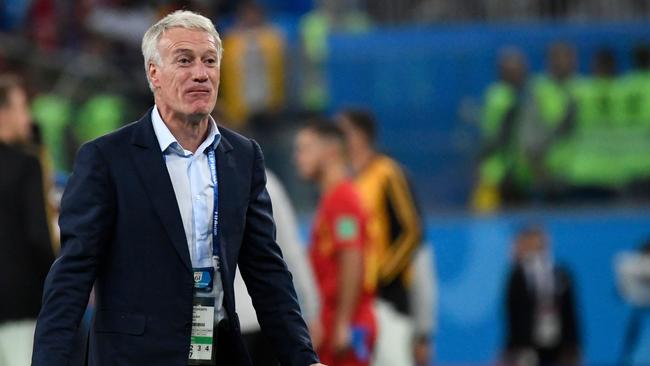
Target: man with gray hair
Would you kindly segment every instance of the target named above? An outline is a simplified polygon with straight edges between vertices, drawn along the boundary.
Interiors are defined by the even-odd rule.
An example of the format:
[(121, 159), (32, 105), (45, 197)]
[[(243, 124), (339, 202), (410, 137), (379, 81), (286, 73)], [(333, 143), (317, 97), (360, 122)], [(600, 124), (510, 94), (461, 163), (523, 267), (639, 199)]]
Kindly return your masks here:
[(239, 321), (235, 308), (233, 281), (238, 266), (252, 298), (264, 334), (270, 341), (282, 365), (308, 366), (318, 364), (306, 326), (301, 316), (291, 278), (276, 242), (270, 200), (266, 188), (262, 153), (256, 142), (217, 125), (210, 115), (216, 103), (222, 48), (219, 36), (210, 20), (196, 13), (177, 10), (151, 27), (143, 37), (142, 46), (147, 78), (154, 95), (155, 105), (138, 121), (84, 145), (77, 155), (74, 171), (62, 199), (60, 221), (62, 250), (46, 279), (42, 307), (37, 323), (33, 360), (35, 366), (68, 365), (74, 338), (91, 290), (94, 285), (97, 311), (89, 336), (88, 363), (94, 365), (140, 366), (147, 365), (251, 365), (242, 341)]

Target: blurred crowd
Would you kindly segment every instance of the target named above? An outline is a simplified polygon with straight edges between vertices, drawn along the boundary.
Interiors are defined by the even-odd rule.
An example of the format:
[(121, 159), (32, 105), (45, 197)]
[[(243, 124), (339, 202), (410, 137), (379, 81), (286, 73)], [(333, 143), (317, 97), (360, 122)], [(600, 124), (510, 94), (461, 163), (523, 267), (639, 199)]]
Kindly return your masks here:
[(619, 74), (616, 57), (612, 50), (604, 48), (595, 53), (590, 61), (591, 71), (587, 76), (576, 73), (576, 51), (570, 43), (555, 43), (548, 48), (545, 71), (538, 75), (529, 75), (527, 56), (515, 48), (502, 49), (499, 59), (499, 79), (485, 91), (482, 125), (483, 146), (478, 183), (474, 197), (474, 207), (480, 211), (488, 211), (502, 205), (518, 205), (534, 202), (594, 202), (623, 197), (633, 200), (648, 199), (650, 176), (650, 164), (646, 157), (650, 152), (650, 93), (650, 46), (641, 44), (632, 50), (633, 68), (624, 74)]
[[(55, 171), (69, 174), (74, 153), (81, 144), (140, 117), (139, 113), (152, 102), (141, 67), (140, 37), (153, 21), (172, 10), (185, 7), (198, 11), (214, 20), (222, 36), (226, 51), (223, 62), (218, 114), (232, 126), (240, 129), (255, 121), (262, 124), (296, 120), (305, 113), (323, 110), (328, 102), (324, 72), (328, 33), (335, 31), (360, 32), (369, 29), (372, 20), (365, 12), (357, 11), (353, 2), (333, 1), (296, 6), (299, 12), (273, 23), (269, 22), (265, 7), (255, 2), (153, 1), (130, 2), (122, 1), (81, 1), (65, 2), (49, 0), (2, 2), (5, 8), (0, 19), (0, 71), (11, 71), (26, 79), (35, 123), (40, 127), (44, 143), (50, 153)], [(271, 7), (282, 7), (282, 2), (270, 2)]]
[[(457, 13), (464, 19), (485, 19), (496, 4), (434, 1), (305, 1), (282, 2), (188, 1), (72, 1), (37, 0), (4, 2), (0, 25), (0, 70), (19, 74), (27, 83), (31, 112), (58, 184), (62, 186), (72, 167), (73, 156), (81, 144), (136, 119), (152, 100), (141, 70), (140, 35), (156, 19), (174, 9), (188, 7), (210, 16), (222, 33), (225, 50), (217, 115), (222, 123), (256, 136), (266, 148), (268, 161), (293, 190), (297, 184), (279, 162), (286, 160), (289, 130), (295, 130), (306, 117), (325, 111), (329, 108), (327, 67), (328, 35), (337, 32), (364, 33), (379, 25), (417, 22), (420, 14), (444, 14), (423, 20), (429, 23)], [(634, 68), (621, 76), (614, 53), (604, 48), (594, 55), (590, 75), (576, 74), (576, 51), (568, 44), (555, 44), (548, 49), (546, 72), (529, 76), (527, 56), (515, 48), (503, 49), (498, 63), (500, 79), (487, 89), (480, 126), (483, 137), (482, 162), (472, 204), (477, 211), (490, 211), (499, 207), (540, 202), (560, 202), (628, 197), (633, 200), (646, 195), (650, 166), (642, 157), (650, 148), (645, 138), (650, 119), (645, 102), (650, 53), (647, 45), (640, 44), (633, 50)], [(543, 2), (529, 1), (498, 2), (501, 16), (510, 18), (509, 11), (529, 18), (594, 16), (615, 6), (623, 16), (642, 15), (648, 5), (643, 1), (626, 2), (562, 0)]]

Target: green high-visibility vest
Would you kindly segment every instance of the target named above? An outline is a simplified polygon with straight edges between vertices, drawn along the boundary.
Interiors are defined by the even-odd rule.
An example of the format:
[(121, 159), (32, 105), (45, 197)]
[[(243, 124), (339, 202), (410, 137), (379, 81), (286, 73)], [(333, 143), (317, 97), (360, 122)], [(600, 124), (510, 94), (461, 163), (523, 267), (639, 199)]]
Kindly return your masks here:
[(41, 131), (44, 145), (47, 153), (52, 160), (54, 170), (58, 172), (70, 172), (70, 163), (67, 159), (65, 145), (66, 147), (65, 135), (67, 127), (71, 123), (73, 107), (71, 103), (67, 99), (55, 94), (42, 94), (33, 99), (31, 106), (32, 114)]
[[(530, 172), (525, 160), (518, 147), (517, 134), (519, 119), (518, 113), (515, 117), (513, 129), (510, 134), (510, 139), (503, 144), (490, 151), (482, 160), (480, 168), (480, 178), (483, 183), (492, 186), (499, 186), (508, 174), (512, 176), (514, 183), (522, 187), (528, 185), (530, 180)], [(503, 82), (496, 82), (488, 87), (485, 93), (484, 100), (483, 114), (480, 126), (484, 145), (489, 146), (494, 145), (502, 132), (507, 116), (516, 106), (519, 97), (516, 89), (510, 84)]]

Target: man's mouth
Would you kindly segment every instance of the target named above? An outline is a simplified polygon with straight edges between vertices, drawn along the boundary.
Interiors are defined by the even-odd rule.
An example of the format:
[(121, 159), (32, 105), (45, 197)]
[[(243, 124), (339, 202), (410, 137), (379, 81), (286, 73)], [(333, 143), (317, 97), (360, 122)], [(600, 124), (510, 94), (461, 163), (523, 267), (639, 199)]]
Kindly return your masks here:
[(187, 90), (186, 93), (192, 95), (199, 95), (208, 94), (210, 93), (210, 89), (204, 88), (191, 88)]

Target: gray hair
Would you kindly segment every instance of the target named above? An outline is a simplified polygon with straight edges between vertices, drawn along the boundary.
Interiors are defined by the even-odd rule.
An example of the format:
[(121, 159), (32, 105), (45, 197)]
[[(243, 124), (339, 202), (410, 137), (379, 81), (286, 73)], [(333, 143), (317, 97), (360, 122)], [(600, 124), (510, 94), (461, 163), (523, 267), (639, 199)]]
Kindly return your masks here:
[(150, 27), (143, 36), (141, 47), (144, 61), (145, 72), (150, 89), (154, 92), (154, 88), (149, 76), (149, 65), (152, 63), (158, 65), (162, 62), (158, 47), (158, 44), (163, 34), (168, 30), (172, 28), (181, 28), (204, 31), (210, 34), (214, 39), (216, 45), (218, 56), (218, 63), (220, 63), (223, 51), (222, 43), (220, 37), (211, 20), (195, 12), (183, 10), (179, 10), (169, 14)]

